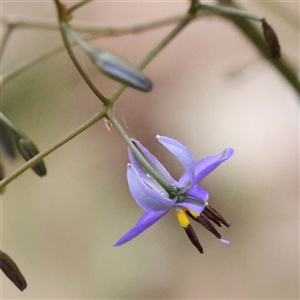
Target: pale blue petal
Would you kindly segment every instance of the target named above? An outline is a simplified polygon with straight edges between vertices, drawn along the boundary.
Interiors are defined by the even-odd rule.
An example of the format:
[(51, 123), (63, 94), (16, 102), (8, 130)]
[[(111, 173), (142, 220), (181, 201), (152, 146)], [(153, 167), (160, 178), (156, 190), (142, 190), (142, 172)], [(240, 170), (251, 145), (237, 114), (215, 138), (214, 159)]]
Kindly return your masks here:
[(205, 208), (205, 203), (203, 200), (195, 198), (187, 198), (182, 201), (178, 200), (174, 206), (177, 206), (184, 207), (192, 211), (197, 213), (201, 213)]
[[(156, 157), (151, 154), (140, 142), (134, 139), (131, 139), (138, 147), (143, 153), (152, 163), (163, 175), (172, 185), (177, 186), (179, 186), (178, 185), (177, 181), (173, 179), (169, 173), (165, 168), (159, 161)], [(145, 173), (141, 168), (138, 163), (135, 157), (130, 149), (129, 150), (129, 157), (130, 161), (139, 173), (143, 172), (144, 173)]]
[(224, 150), (224, 151), (217, 155), (207, 157), (202, 159), (195, 163), (195, 178), (194, 182), (197, 183), (212, 172), (214, 170), (222, 163), (228, 159), (233, 155), (234, 151), (232, 148), (228, 148)]
[(186, 170), (187, 177), (187, 181), (189, 181), (193, 182), (194, 180), (194, 158), (192, 153), (183, 145), (177, 141), (173, 139), (166, 137), (157, 135), (156, 137), (157, 141), (161, 143), (164, 146), (177, 157), (184, 166)]
[(165, 215), (168, 211), (167, 209), (166, 211), (152, 212), (145, 212), (134, 227), (128, 232), (119, 239), (113, 246), (120, 246), (126, 243), (140, 234), (156, 222)]
[(127, 177), (130, 190), (132, 195), (136, 201), (138, 205), (146, 211), (160, 211), (168, 209), (174, 205), (176, 198), (172, 200), (170, 199), (163, 193), (158, 192), (150, 187), (143, 181), (139, 175), (138, 171), (137, 171), (132, 164), (128, 164), (127, 173)]
[(207, 191), (196, 184), (195, 184), (190, 188), (189, 189), (187, 193), (187, 197), (200, 199), (201, 200), (205, 202), (208, 200), (209, 196), (209, 195), (208, 191)]
[(162, 191), (163, 187), (159, 187), (159, 184), (154, 181), (155, 180), (150, 179), (151, 177), (145, 173), (138, 163), (137, 162), (133, 153), (129, 147), (128, 149), (129, 157), (130, 161), (139, 174), (140, 178), (149, 186), (158, 192)]

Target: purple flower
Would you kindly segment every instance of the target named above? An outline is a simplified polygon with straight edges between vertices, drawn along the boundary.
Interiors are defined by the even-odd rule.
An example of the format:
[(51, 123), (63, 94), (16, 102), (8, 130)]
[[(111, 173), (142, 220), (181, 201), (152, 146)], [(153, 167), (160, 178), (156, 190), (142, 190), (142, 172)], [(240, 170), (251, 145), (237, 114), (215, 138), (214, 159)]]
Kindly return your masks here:
[(129, 187), (132, 195), (139, 206), (145, 210), (145, 212), (134, 227), (117, 241), (113, 246), (120, 246), (139, 235), (165, 215), (171, 208), (175, 208), (176, 215), (180, 224), (184, 229), (190, 240), (199, 251), (203, 254), (203, 250), (188, 218), (189, 217), (201, 224), (208, 230), (214, 234), (221, 242), (228, 244), (229, 242), (223, 239), (210, 221), (212, 221), (219, 226), (223, 224), (228, 227), (230, 226), (219, 213), (208, 204), (209, 193), (197, 184), (215, 169), (222, 163), (233, 155), (233, 149), (228, 148), (219, 154), (207, 157), (195, 162), (192, 154), (184, 145), (173, 139), (157, 135), (156, 139), (177, 157), (184, 166), (186, 171), (181, 177), (178, 182), (172, 178), (168, 171), (164, 167), (151, 153), (136, 140), (131, 139), (135, 146), (158, 174), (166, 179), (174, 188), (172, 193), (168, 192), (152, 177), (146, 172), (144, 167), (136, 158), (131, 150), (129, 149), (130, 164), (128, 164), (127, 175)]

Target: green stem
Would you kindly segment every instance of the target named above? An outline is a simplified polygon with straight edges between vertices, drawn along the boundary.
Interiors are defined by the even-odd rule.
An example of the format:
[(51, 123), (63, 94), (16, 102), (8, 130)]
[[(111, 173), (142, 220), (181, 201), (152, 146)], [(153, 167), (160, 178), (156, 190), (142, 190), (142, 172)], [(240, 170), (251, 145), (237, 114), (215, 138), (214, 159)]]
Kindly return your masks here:
[(136, 158), (143, 166), (143, 167), (149, 175), (153, 177), (171, 196), (175, 192), (174, 187), (170, 184), (171, 183), (167, 180), (156, 171), (143, 156), (138, 150), (132, 142), (131, 140), (125, 132), (122, 127), (114, 116), (112, 110), (113, 109), (108, 109), (107, 112), (107, 116), (121, 136), (133, 153)]
[(67, 8), (67, 13), (68, 15), (75, 11), (76, 10), (89, 3), (93, 1), (94, 0), (82, 0), (82, 1), (74, 5), (68, 9)]
[(56, 150), (75, 137), (81, 133), (106, 116), (106, 111), (104, 108), (102, 111), (98, 113), (66, 136), (60, 140), (55, 143), (47, 149), (45, 151), (41, 152), (28, 161), (10, 175), (1, 181), (0, 182), (0, 190), (1, 190), (7, 185), (19, 176), (38, 162), (40, 161), (51, 153)]
[(18, 131), (11, 121), (1, 112), (0, 113), (0, 121), (13, 132), (18, 132)]
[(80, 74), (87, 84), (97, 97), (97, 98), (101, 100), (104, 105), (108, 105), (110, 102), (96, 87), (87, 75), (83, 69), (75, 56), (70, 43), (67, 36), (67, 32), (69, 28), (69, 26), (67, 22), (68, 17), (69, 17), (66, 13), (66, 11), (64, 5), (59, 1), (61, 0), (54, 0), (57, 10), (60, 30), (65, 47), (74, 65)]
[(65, 47), (61, 46), (54, 49), (53, 49), (47, 53), (41, 55), (23, 64), (22, 66), (18, 67), (15, 69), (4, 75), (3, 74), (2, 81), (2, 87), (9, 82), (14, 79), (18, 76), (24, 73), (24, 72), (37, 65), (44, 60), (49, 58), (65, 50)]
[(60, 29), (64, 43), (64, 44), (69, 55), (73, 63), (80, 74), (90, 88), (98, 98), (102, 101), (104, 105), (108, 105), (110, 101), (99, 91), (89, 78), (82, 68), (77, 59), (75, 56), (67, 36), (66, 33), (66, 27), (68, 27), (67, 23), (61, 21), (60, 25)]
[[(155, 29), (178, 22), (184, 17), (180, 16), (174, 16), (167, 19), (159, 20), (149, 23), (145, 23), (122, 27), (113, 27), (101, 28), (90, 25), (74, 25), (73, 28), (79, 31), (84, 32), (89, 32), (93, 34), (100, 34), (104, 37), (115, 36), (120, 36), (128, 34), (140, 33), (146, 31)], [(2, 79), (2, 86), (3, 86), (15, 78), (31, 68), (35, 66), (42, 61), (51, 57), (65, 50), (65, 47), (60, 46), (44, 54), (25, 63), (21, 66), (12, 71), (7, 74), (3, 75)], [(57, 23), (49, 23), (45, 21), (33, 20), (20, 20), (16, 22), (16, 27), (26, 27), (30, 28), (33, 27), (47, 29), (58, 29)], [(92, 40), (98, 37), (96, 36), (91, 36), (85, 40)], [(205, 15), (204, 13), (198, 13), (196, 18)], [(9, 22), (8, 20), (5, 22)]]
[(2, 63), (4, 52), (7, 45), (7, 43), (11, 35), (11, 34), (15, 28), (16, 27), (12, 24), (8, 25), (7, 25), (6, 29), (3, 35), (3, 37), (1, 43), (1, 48), (0, 63)]
[[(143, 70), (160, 52), (178, 35), (193, 19), (197, 17), (196, 15), (188, 14), (187, 14), (171, 32), (153, 49), (143, 60), (138, 67), (139, 69)], [(128, 86), (123, 85), (112, 95), (111, 99), (110, 97), (112, 103), (116, 103), (115, 102), (125, 90)]]
[(223, 6), (209, 5), (204, 4), (200, 4), (196, 6), (195, 5), (194, 10), (200, 10), (211, 12), (215, 14), (216, 14), (230, 18), (231, 17), (240, 17), (246, 19), (248, 19), (261, 22), (263, 18), (249, 13), (245, 11), (235, 8)]
[[(158, 20), (129, 25), (122, 26), (108, 27), (103, 27), (98, 25), (85, 23), (72, 23), (72, 28), (78, 32), (84, 33), (88, 33), (100, 37), (106, 37), (119, 36), (131, 34), (141, 33), (147, 31), (157, 29), (169, 25), (173, 24), (181, 20), (184, 15), (177, 15), (171, 17), (165, 18)], [(30, 28), (28, 29), (49, 30), (53, 30), (55, 31), (59, 29), (57, 21), (46, 20), (36, 19), (12, 19), (11, 21), (9, 17), (1, 18), (6, 25), (14, 24), (14, 28), (23, 29)]]

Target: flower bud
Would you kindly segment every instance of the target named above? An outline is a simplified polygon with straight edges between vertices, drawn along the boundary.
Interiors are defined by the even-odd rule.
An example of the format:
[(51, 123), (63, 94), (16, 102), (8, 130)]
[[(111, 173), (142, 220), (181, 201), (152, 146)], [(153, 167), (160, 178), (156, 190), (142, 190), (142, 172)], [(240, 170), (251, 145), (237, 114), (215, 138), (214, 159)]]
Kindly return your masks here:
[[(0, 162), (0, 180), (2, 181), (5, 177), (5, 172), (3, 164)], [(1, 185), (0, 188), (0, 195), (3, 191), (4, 193), (4, 187), (3, 189)]]
[(16, 152), (15, 150), (11, 132), (10, 132), (9, 128), (7, 128), (6, 124), (0, 118), (0, 143), (4, 151), (9, 157), (13, 159), (16, 158)]
[(264, 37), (273, 59), (280, 59), (281, 57), (281, 51), (279, 42), (276, 34), (272, 27), (267, 23), (265, 19), (262, 20), (262, 25)]
[(99, 49), (95, 49), (87, 53), (92, 61), (100, 71), (110, 78), (117, 81), (127, 85), (138, 90), (146, 92), (150, 91), (152, 88), (152, 83), (149, 78), (142, 73), (139, 69), (131, 65), (122, 59), (112, 54)]
[(95, 49), (88, 45), (67, 23), (63, 22), (61, 24), (62, 28), (68, 36), (73, 38), (76, 42), (86, 53), (90, 58), (93, 64), (104, 74), (108, 77), (112, 79), (127, 85), (138, 90), (146, 92), (150, 91), (152, 88), (152, 83), (149, 78), (142, 73), (139, 69), (125, 61), (119, 57), (105, 51), (99, 49)]
[(22, 291), (27, 287), (27, 283), (24, 277), (15, 263), (8, 255), (1, 251), (0, 252), (0, 267), (1, 269), (8, 278)]
[[(39, 154), (39, 151), (37, 147), (30, 139), (23, 135), (21, 136), (16, 141), (16, 145), (19, 152), (23, 158), (27, 161), (34, 157), (35, 155)], [(42, 160), (33, 165), (32, 167), (33, 171), (39, 176), (41, 177), (46, 175), (47, 173), (45, 164)]]

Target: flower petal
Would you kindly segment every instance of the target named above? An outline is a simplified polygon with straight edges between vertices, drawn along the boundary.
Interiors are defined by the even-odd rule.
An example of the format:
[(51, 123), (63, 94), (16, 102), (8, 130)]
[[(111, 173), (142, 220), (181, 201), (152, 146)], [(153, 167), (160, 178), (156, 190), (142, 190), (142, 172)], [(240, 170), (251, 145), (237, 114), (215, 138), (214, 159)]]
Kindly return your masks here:
[(141, 178), (138, 173), (138, 172), (132, 164), (128, 164), (127, 173), (127, 177), (130, 190), (132, 195), (136, 201), (138, 205), (146, 211), (159, 211), (166, 210), (173, 206), (176, 200), (176, 198), (173, 199), (167, 198), (163, 192), (158, 192), (147, 185)]
[[(177, 181), (173, 179), (169, 173), (165, 168), (159, 161), (156, 157), (151, 154), (140, 142), (134, 139), (131, 139), (148, 159), (163, 175), (170, 183), (176, 186), (178, 186), (178, 185)], [(139, 173), (145, 173), (141, 168), (138, 163), (135, 157), (130, 149), (129, 150), (129, 157), (130, 161)]]
[(166, 211), (152, 212), (145, 212), (134, 227), (128, 232), (124, 235), (113, 245), (114, 247), (123, 245), (140, 234), (156, 222), (165, 215), (168, 211), (167, 209)]
[(182, 206), (197, 213), (200, 213), (205, 209), (206, 205), (206, 201), (207, 201), (209, 197), (209, 193), (208, 192), (197, 185), (193, 185), (188, 191), (186, 194), (181, 197), (179, 195), (179, 197), (175, 205), (176, 206)]
[(233, 155), (234, 151), (232, 148), (228, 148), (224, 150), (224, 151), (217, 155), (207, 157), (202, 159), (195, 163), (195, 177), (194, 182), (197, 183), (200, 181), (209, 174), (215, 169), (222, 163), (228, 159)]
[(201, 200), (206, 203), (209, 197), (209, 195), (208, 191), (207, 191), (196, 184), (195, 184), (190, 188), (189, 189), (187, 193), (187, 197), (200, 199)]
[(187, 199), (183, 202), (179, 202), (179, 201), (174, 204), (174, 206), (178, 206), (187, 208), (187, 209), (192, 211), (196, 213), (200, 213), (205, 209), (205, 205), (201, 200), (197, 199)]
[(166, 137), (157, 135), (156, 137), (157, 141), (163, 145), (164, 146), (177, 157), (184, 166), (185, 167), (188, 181), (189, 181), (193, 182), (194, 178), (194, 159), (193, 155), (184, 145), (173, 139)]

